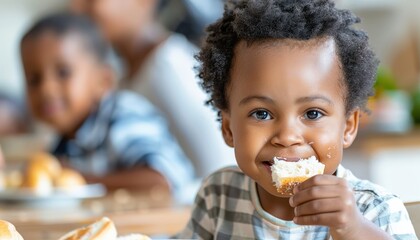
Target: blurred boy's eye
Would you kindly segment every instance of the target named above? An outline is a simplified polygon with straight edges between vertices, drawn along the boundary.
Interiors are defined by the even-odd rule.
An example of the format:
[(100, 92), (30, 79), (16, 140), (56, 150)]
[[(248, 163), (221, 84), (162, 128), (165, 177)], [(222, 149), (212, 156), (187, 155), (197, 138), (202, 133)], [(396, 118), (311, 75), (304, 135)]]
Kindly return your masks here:
[(324, 114), (318, 110), (310, 110), (306, 112), (304, 117), (307, 119), (314, 120), (318, 119), (324, 116)]
[(251, 115), (253, 117), (258, 120), (268, 120), (272, 119), (272, 117), (268, 111), (264, 110), (258, 110), (254, 111)]
[(56, 72), (59, 78), (65, 80), (69, 78), (71, 74), (71, 70), (68, 67), (64, 66), (60, 66), (57, 68), (57, 72)]

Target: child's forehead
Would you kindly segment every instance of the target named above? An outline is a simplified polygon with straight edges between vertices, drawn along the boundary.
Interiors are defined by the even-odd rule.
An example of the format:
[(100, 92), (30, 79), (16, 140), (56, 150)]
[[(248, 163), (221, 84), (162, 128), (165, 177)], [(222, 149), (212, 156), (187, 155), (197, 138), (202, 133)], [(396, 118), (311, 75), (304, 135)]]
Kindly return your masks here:
[(46, 29), (33, 36), (29, 36), (22, 42), (23, 47), (30, 44), (31, 48), (38, 47), (47, 47), (53, 45), (62, 46), (71, 44), (77, 46), (81, 47), (86, 45), (86, 40), (84, 36), (80, 33), (76, 31), (69, 31), (61, 33), (56, 32), (52, 30)]
[(315, 65), (321, 68), (335, 65), (341, 68), (341, 63), (340, 58), (337, 53), (335, 41), (331, 38), (323, 38), (325, 39), (298, 40), (290, 39), (274, 40), (252, 41), (254, 42), (240, 41), (235, 47), (232, 62), (231, 71), (239, 70), (237, 68), (248, 68), (252, 66), (254, 69), (259, 66), (264, 68), (274, 62), (287, 65), (294, 61), (296, 62), (292, 66), (305, 63), (308, 64)]
[(81, 54), (85, 55), (88, 51), (85, 51), (87, 43), (83, 36), (77, 32), (73, 32), (57, 33), (50, 30), (46, 30), (34, 36), (31, 36), (25, 39), (22, 43), (22, 52), (23, 56), (28, 56), (33, 55), (53, 53), (63, 55), (61, 54), (65, 54), (76, 55)]
[[(288, 40), (273, 40), (261, 42), (255, 42), (251, 43), (244, 41), (239, 42), (236, 47), (230, 76), (229, 90), (234, 85), (238, 84), (238, 81), (243, 82), (248, 81), (245, 85), (254, 84), (257, 86), (273, 86), (278, 84), (274, 82), (294, 82), (300, 79), (304, 82), (324, 82), (318, 79), (329, 79), (329, 83), (342, 88), (344, 78), (339, 59), (336, 50), (335, 41), (332, 39), (328, 39), (304, 41), (287, 39)], [(271, 81), (267, 79), (275, 79), (275, 81)]]

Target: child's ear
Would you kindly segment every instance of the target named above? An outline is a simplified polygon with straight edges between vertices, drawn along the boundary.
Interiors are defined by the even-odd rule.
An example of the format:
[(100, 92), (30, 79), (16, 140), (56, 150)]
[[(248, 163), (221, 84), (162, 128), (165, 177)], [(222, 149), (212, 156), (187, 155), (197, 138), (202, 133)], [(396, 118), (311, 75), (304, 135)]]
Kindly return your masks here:
[(359, 110), (358, 108), (351, 113), (350, 113), (346, 120), (346, 124), (344, 133), (343, 138), (343, 147), (346, 148), (350, 147), (354, 140), (355, 140), (358, 130), (360, 114), (360, 108)]
[(231, 147), (234, 147), (233, 136), (230, 126), (230, 113), (227, 112), (227, 111), (223, 111), (221, 112), (222, 124), (222, 132), (224, 140), (227, 145)]

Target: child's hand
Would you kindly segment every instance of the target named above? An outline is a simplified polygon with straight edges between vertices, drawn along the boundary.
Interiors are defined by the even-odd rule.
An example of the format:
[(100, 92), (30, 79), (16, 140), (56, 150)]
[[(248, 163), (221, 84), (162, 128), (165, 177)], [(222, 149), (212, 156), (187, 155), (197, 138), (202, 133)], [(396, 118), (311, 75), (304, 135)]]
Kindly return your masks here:
[[(294, 189), (294, 196), (290, 198), (290, 205), (294, 207), (295, 217), (293, 220), (296, 224), (307, 225), (323, 225), (329, 227), (331, 235), (336, 239), (357, 239), (360, 234), (364, 233), (363, 227), (372, 228), (372, 224), (365, 219), (359, 211), (356, 205), (352, 189), (348, 185), (346, 180), (330, 175), (318, 175), (309, 179), (302, 183)], [(372, 229), (376, 231), (381, 229)]]

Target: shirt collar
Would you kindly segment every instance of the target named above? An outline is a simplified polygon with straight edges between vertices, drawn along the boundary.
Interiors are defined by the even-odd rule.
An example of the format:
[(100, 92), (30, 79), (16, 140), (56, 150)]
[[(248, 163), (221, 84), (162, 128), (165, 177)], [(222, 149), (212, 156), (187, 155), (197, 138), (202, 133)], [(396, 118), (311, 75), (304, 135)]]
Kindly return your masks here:
[(105, 140), (109, 130), (109, 126), (111, 122), (114, 110), (116, 99), (115, 93), (109, 93), (102, 98), (98, 106), (88, 117), (83, 123), (81, 127), (77, 131), (74, 139), (68, 139), (61, 137), (58, 142), (55, 152), (59, 152), (64, 149), (67, 144), (75, 145), (85, 150), (93, 150), (99, 147)]

